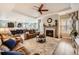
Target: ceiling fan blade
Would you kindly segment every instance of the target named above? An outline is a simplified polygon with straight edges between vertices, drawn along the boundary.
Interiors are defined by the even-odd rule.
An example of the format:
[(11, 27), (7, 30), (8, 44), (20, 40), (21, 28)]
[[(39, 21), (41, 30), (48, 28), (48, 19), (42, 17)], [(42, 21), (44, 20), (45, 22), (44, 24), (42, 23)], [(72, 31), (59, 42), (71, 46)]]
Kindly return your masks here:
[(40, 8), (36, 6), (35, 6), (33, 7)]
[(39, 9), (40, 11), (42, 9), (44, 5), (42, 3)]
[(49, 11), (46, 9), (42, 10), (40, 11)]

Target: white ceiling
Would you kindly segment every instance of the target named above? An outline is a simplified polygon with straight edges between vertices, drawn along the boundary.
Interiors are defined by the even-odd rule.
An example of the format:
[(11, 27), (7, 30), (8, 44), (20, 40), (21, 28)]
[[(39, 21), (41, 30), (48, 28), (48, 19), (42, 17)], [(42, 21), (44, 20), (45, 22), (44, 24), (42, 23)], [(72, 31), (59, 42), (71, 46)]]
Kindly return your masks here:
[[(18, 3), (18, 4), (11, 4), (11, 3), (10, 4), (0, 4), (0, 12), (9, 12), (9, 11), (15, 12), (20, 14), (22, 14), (26, 16), (29, 16), (29, 17), (40, 17), (42, 15), (37, 11), (38, 9), (33, 6), (36, 6), (39, 7), (41, 4), (40, 3)], [(75, 7), (79, 7), (79, 4), (76, 4), (77, 6), (75, 6), (75, 4), (70, 4), (70, 3), (44, 3), (44, 7), (43, 8), (48, 9), (49, 11), (43, 13), (43, 15), (51, 14), (52, 13), (62, 12), (62, 11), (69, 10), (69, 9), (72, 9), (72, 8), (75, 9)], [(74, 7), (74, 8), (73, 8)]]
[[(37, 10), (39, 9), (34, 7), (34, 6), (38, 6), (38, 7), (42, 4), (36, 4), (32, 3), (34, 4), (16, 4), (16, 8), (15, 6), (14, 11), (19, 12), (17, 13), (21, 13), (25, 15), (31, 15), (29, 16), (39, 17), (41, 15)], [(46, 12), (43, 12), (43, 16), (44, 15), (57, 12), (65, 10), (70, 8), (70, 4), (66, 3), (68, 4), (64, 3), (62, 4), (56, 3), (47, 3), (49, 4), (44, 4), (44, 7), (43, 8), (50, 10)]]

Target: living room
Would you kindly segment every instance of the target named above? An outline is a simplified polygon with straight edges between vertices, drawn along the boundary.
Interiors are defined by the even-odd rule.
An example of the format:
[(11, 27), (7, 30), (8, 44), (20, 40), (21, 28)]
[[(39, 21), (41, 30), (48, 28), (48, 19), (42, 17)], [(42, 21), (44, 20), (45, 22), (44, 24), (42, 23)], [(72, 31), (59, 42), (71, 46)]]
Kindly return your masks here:
[(78, 46), (79, 42), (78, 39), (79, 29), (78, 24), (79, 26), (79, 19), (78, 21), (79, 17), (78, 15), (79, 13), (79, 8), (78, 10), (79, 4), (71, 3), (3, 3), (1, 4), (0, 5), (0, 41), (2, 42), (0, 47), (1, 55), (63, 55), (61, 54), (66, 55), (79, 54), (78, 49), (79, 49)]

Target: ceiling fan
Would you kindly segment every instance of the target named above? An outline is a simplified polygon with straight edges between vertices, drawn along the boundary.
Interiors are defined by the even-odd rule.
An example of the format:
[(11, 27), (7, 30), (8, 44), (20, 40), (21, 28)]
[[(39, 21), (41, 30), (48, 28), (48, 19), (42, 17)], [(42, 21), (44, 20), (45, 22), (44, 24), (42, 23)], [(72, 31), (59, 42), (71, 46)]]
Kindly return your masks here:
[(48, 9), (46, 9), (42, 8), (44, 7), (44, 4), (41, 4), (40, 7), (34, 6), (35, 7), (39, 9), (37, 11), (41, 13), (39, 14), (44, 14), (42, 13), (48, 11)]

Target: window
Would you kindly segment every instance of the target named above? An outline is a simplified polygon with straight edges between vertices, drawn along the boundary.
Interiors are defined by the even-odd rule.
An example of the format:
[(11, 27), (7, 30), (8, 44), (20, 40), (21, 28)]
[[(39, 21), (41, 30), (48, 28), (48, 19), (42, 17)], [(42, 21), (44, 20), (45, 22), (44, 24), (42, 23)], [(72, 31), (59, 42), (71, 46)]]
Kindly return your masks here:
[(70, 18), (68, 19), (62, 19), (61, 30), (62, 28), (62, 33), (69, 33), (69, 35), (72, 30), (72, 19)]
[(0, 20), (0, 28), (6, 28), (7, 26), (7, 21), (5, 20)]

